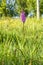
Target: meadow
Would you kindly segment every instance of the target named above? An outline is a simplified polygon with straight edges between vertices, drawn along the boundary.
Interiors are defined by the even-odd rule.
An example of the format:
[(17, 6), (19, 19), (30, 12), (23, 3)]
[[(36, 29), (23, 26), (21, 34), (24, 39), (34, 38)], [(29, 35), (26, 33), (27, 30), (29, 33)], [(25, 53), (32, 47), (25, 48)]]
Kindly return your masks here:
[(27, 18), (25, 23), (24, 26), (24, 32), (23, 29), (23, 24), (19, 18), (17, 19), (15, 19), (7, 17), (5, 18), (0, 19), (0, 65), (43, 65), (43, 19), (38, 20), (35, 18)]

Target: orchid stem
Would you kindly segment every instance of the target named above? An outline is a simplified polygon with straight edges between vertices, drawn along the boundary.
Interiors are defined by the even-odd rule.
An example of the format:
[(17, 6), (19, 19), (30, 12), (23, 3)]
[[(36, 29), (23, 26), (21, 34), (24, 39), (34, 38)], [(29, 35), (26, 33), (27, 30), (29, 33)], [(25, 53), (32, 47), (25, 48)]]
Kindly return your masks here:
[(25, 23), (23, 21), (23, 47), (24, 45), (24, 40), (25, 36), (24, 25)]

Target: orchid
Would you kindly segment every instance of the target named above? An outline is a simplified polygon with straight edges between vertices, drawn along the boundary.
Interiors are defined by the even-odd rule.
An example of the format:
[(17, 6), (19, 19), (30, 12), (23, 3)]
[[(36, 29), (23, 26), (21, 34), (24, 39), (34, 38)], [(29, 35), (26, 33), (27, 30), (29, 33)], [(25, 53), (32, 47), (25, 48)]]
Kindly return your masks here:
[(25, 13), (26, 12), (22, 11), (20, 16), (23, 23), (24, 23), (26, 19)]
[(26, 20), (26, 16), (24, 10), (22, 10), (20, 16), (23, 23), (23, 43), (22, 41), (24, 47), (25, 43), (24, 45), (25, 34), (25, 29), (24, 28), (25, 28), (24, 24)]

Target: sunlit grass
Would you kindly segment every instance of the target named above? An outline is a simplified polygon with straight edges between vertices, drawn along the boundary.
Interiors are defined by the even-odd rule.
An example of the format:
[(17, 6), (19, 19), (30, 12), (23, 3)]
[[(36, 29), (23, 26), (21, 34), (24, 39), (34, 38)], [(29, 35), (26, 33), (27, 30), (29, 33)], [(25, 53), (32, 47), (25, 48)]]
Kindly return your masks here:
[(20, 19), (15, 19), (7, 17), (7, 18), (0, 19), (0, 65), (43, 65), (43, 19), (37, 20), (35, 19), (37, 18), (29, 18), (31, 19), (27, 18), (24, 26), (26, 28), (24, 30), (25, 34), (23, 38), (23, 24)]

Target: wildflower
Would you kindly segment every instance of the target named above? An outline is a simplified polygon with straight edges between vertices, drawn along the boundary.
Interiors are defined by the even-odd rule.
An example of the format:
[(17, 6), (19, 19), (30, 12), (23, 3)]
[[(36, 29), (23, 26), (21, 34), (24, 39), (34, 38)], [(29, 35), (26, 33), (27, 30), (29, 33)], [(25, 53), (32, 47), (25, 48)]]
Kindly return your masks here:
[(26, 19), (25, 12), (23, 10), (20, 15), (22, 22), (24, 23)]

